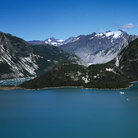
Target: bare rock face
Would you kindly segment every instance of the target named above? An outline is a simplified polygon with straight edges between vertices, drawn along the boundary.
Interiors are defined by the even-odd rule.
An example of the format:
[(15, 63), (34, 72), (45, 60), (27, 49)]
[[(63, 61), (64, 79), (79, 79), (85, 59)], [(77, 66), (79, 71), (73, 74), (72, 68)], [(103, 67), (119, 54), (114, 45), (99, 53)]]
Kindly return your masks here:
[(117, 56), (121, 51), (124, 47), (125, 47), (132, 41), (138, 37), (134, 35), (129, 35), (125, 32), (121, 30), (119, 30), (114, 32), (108, 31), (104, 33), (97, 34), (95, 33), (88, 35), (83, 35), (79, 36), (73, 41), (64, 45), (60, 46), (64, 51), (75, 54), (80, 57), (89, 64), (102, 64), (107, 62), (111, 60)]
[(65, 52), (57, 47), (46, 45), (31, 45), (22, 39), (11, 35), (0, 32), (0, 79), (17, 78), (23, 77), (27, 77), (36, 76), (42, 74), (50, 69), (55, 65), (62, 62), (69, 62), (79, 64), (85, 64), (85, 62), (83, 60), (72, 54)]

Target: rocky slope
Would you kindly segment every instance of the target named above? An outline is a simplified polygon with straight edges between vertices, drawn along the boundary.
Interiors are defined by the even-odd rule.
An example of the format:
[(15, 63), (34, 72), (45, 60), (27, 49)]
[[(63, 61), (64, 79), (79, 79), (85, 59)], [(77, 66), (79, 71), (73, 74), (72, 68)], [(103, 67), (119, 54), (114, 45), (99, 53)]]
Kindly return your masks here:
[(36, 76), (42, 74), (50, 69), (55, 65), (62, 62), (69, 62), (79, 64), (85, 64), (81, 59), (74, 55), (70, 54), (67, 53), (57, 47), (46, 45), (31, 45), (29, 44), (25, 41), (24, 40), (14, 36), (0, 32), (0, 79), (18, 78), (21, 77)]
[(32, 80), (26, 82), (20, 85), (21, 87), (31, 89), (36, 89), (48, 87), (72, 86), (81, 86), (89, 88), (104, 88), (113, 89), (126, 88), (130, 86), (131, 85), (130, 81), (138, 81), (138, 37), (137, 39), (133, 41), (125, 48), (123, 50), (116, 58), (109, 62), (104, 64), (94, 65), (92, 65), (88, 67), (81, 66), (68, 63), (63, 63), (56, 66), (51, 70), (47, 73)]
[(120, 54), (116, 57), (115, 62), (116, 60), (115, 64), (117, 67), (121, 69), (130, 81), (138, 81), (138, 39), (137, 39), (133, 41), (130, 44), (122, 50)]
[(72, 53), (82, 58), (83, 58), (83, 60), (90, 64), (100, 64), (109, 62), (111, 60), (117, 56), (124, 47), (126, 47), (129, 43), (130, 42), (137, 38), (137, 36), (133, 35), (129, 35), (125, 32), (121, 30), (119, 30), (114, 32), (108, 31), (104, 33), (97, 34), (95, 33), (88, 35), (85, 36), (85, 35), (78, 36), (77, 38), (73, 40), (73, 42), (68, 43), (61, 46), (59, 47), (61, 48), (65, 51)]

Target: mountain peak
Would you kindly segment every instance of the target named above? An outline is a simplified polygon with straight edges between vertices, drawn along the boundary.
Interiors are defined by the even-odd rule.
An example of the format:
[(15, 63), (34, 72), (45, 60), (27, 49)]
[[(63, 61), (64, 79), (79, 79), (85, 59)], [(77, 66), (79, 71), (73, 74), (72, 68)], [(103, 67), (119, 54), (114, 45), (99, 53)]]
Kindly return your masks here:
[(44, 40), (46, 41), (50, 40), (53, 41), (59, 40), (53, 37), (51, 37)]
[(64, 40), (58, 39), (53, 37), (49, 37), (51, 38), (48, 38), (43, 41), (36, 40), (30, 41), (28, 41), (28, 43), (33, 44), (47, 44), (51, 45), (58, 46), (72, 42), (74, 42), (72, 41), (76, 39), (76, 37), (69, 37), (68, 39)]
[(111, 30), (107, 30), (107, 31), (104, 32), (106, 33), (113, 32)]
[(118, 29), (118, 31), (124, 32), (126, 32), (120, 29)]
[(105, 63), (111, 60), (116, 57), (121, 50), (128, 45), (128, 43), (135, 39), (136, 38), (135, 36), (131, 36), (125, 32), (121, 30), (111, 31), (109, 30), (103, 33), (95, 33), (95, 32), (89, 35), (81, 35), (77, 37), (76, 38), (75, 40), (68, 44), (60, 46), (60, 48), (61, 48), (67, 52), (74, 54), (75, 54), (80, 57), (88, 63), (91, 64), (100, 64)]
[(126, 33), (124, 31), (120, 30), (116, 31), (107, 31), (104, 33), (106, 36), (107, 37), (111, 37), (111, 36), (115, 39), (119, 38), (123, 33)]

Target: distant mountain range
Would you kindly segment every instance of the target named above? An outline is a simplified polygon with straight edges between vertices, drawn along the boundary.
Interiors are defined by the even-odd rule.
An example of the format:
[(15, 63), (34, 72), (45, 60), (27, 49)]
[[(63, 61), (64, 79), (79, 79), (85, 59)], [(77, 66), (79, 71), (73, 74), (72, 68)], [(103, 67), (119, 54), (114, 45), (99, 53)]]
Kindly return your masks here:
[(121, 30), (119, 30), (114, 32), (112, 31), (108, 31), (104, 33), (98, 33), (100, 34), (93, 33), (89, 35), (84, 35), (78, 36), (75, 40), (75, 41), (65, 44), (59, 47), (61, 48), (65, 51), (76, 55), (80, 57), (85, 61), (91, 65), (92, 64), (101, 64), (106, 63), (116, 57), (121, 51), (124, 48), (132, 41), (136, 39), (138, 37), (135, 35), (129, 35), (125, 32)]
[[(32, 80), (25, 82), (24, 83), (20, 85), (20, 87), (30, 89), (36, 89), (50, 87), (72, 86), (79, 86), (89, 88), (100, 88), (115, 89), (126, 88), (130, 86), (132, 81), (138, 81), (138, 37), (137, 39), (133, 41), (118, 54), (118, 56), (111, 61), (107, 63), (103, 64), (92, 65), (88, 67), (67, 63), (62, 63), (58, 65), (57, 64), (54, 68), (43, 75), (36, 78)], [(115, 33), (114, 36), (116, 36)], [(116, 35), (119, 36), (121, 35)]]
[[(52, 38), (50, 39), (46, 39), (44, 43), (40, 43), (30, 44), (20, 38), (7, 34), (0, 32), (0, 80), (12, 78), (16, 78), (33, 77), (41, 75), (49, 71), (49, 75), (45, 77), (50, 81), (45, 86), (63, 86), (67, 85), (80, 86), (80, 85), (90, 87), (98, 87), (100, 88), (105, 87), (105, 88), (109, 87), (108, 82), (113, 89), (113, 82), (117, 81), (125, 87), (130, 85), (130, 80), (137, 80), (137, 47), (133, 47), (137, 45), (137, 36), (133, 35), (128, 35), (125, 31), (119, 30), (114, 32), (108, 31), (104, 33), (100, 34), (93, 33), (89, 35), (81, 35), (77, 37), (71, 37), (64, 41), (57, 39)], [(118, 84), (114, 83), (115, 88), (124, 87)], [(100, 65), (93, 65), (87, 68), (88, 64), (96, 64), (103, 63)], [(132, 45), (132, 49), (127, 46), (130, 43)], [(50, 45), (52, 43), (58, 47)], [(43, 82), (41, 87), (44, 87)], [(41, 86), (36, 85), (37, 88)], [(74, 65), (78, 63), (80, 65)], [(109, 61), (112, 62), (105, 63)], [(96, 85), (99, 83), (101, 85)], [(123, 82), (119, 82), (122, 80)], [(131, 43), (129, 42), (134, 41)], [(58, 65), (55, 67), (53, 66)], [(110, 80), (112, 83), (111, 85)], [(102, 82), (105, 81), (105, 83)]]
[(47, 44), (51, 45), (58, 46), (72, 42), (77, 38), (75, 37), (69, 37), (68, 39), (64, 40), (57, 39), (53, 37), (49, 38), (43, 41), (37, 40), (28, 41), (28, 43), (33, 44)]
[(22, 39), (11, 35), (12, 34), (7, 34), (0, 32), (0, 80), (3, 79), (16, 78), (25, 77), (36, 76), (44, 73), (49, 70), (54, 66), (62, 62), (69, 62), (79, 64), (86, 64), (83, 60), (77, 57), (76, 55), (70, 54), (62, 50), (57, 47), (52, 46), (47, 44), (43, 45), (44, 44), (38, 45), (34, 45), (36, 46), (27, 43), (27, 42)]
[(64, 41), (65, 40), (61, 40), (53, 38), (46, 39), (45, 41), (35, 41), (37, 40), (32, 41), (28, 41), (28, 43), (35, 44), (48, 44), (60, 47), (60, 48), (69, 53), (75, 54), (76, 55), (81, 58), (90, 65), (93, 64), (101, 64), (106, 63), (116, 57), (124, 47), (126, 47), (129, 43), (137, 38), (137, 36), (135, 35), (129, 35), (125, 32), (121, 30), (117, 30), (119, 31), (107, 31), (104, 33), (98, 33), (100, 34), (93, 33), (89, 35), (81, 35), (77, 37), (71, 37)]

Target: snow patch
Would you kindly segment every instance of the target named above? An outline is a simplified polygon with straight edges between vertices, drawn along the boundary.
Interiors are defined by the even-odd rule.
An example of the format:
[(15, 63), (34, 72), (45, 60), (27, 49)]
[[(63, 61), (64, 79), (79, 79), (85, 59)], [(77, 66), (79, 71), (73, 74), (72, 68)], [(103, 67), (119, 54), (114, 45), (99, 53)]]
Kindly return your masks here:
[(90, 63), (89, 61), (88, 66), (89, 66), (93, 64), (94, 63)]
[(94, 38), (95, 37), (91, 37), (90, 40)]
[(107, 35), (105, 36), (107, 37), (111, 36), (115, 33), (113, 32), (108, 32), (103, 34)]
[(102, 38), (105, 38), (105, 35), (103, 35)]
[(87, 74), (85, 78), (83, 75), (82, 79), (83, 79), (85, 83), (89, 83), (90, 79), (89, 81), (88, 76)]
[(51, 44), (56, 46), (58, 44), (56, 42), (52, 42)]
[(114, 36), (112, 37), (115, 39), (116, 39), (120, 37), (122, 33), (120, 30), (118, 31), (117, 31), (113, 32), (115, 31), (103, 33), (107, 36), (106, 37)]
[(116, 39), (120, 37), (122, 33), (121, 31), (117, 31), (115, 32), (114, 33), (113, 39), (114, 37)]
[(119, 57), (117, 55), (115, 64), (118, 68), (119, 66)]
[(78, 37), (72, 42), (78, 41), (80, 38)]
[(49, 39), (48, 38), (48, 42), (51, 42), (53, 40)]
[(56, 40), (59, 42), (64, 42), (64, 40)]
[(100, 78), (100, 75), (98, 74), (92, 77), (94, 78), (97, 79), (95, 78)]
[(113, 69), (111, 68), (106, 68), (106, 71), (113, 72)]
[(98, 34), (97, 34), (94, 36), (100, 37), (104, 35), (100, 33)]

